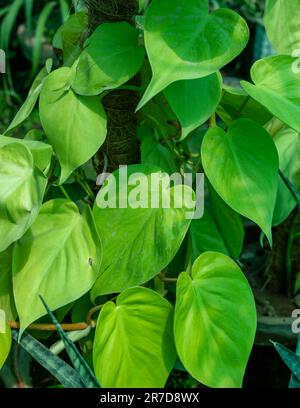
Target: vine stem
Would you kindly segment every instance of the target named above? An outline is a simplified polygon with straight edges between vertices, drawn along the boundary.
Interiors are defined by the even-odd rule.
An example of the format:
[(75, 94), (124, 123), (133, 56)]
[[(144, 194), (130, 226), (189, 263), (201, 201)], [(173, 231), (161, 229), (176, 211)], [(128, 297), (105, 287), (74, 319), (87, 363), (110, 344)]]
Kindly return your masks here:
[(211, 128), (216, 126), (216, 114), (214, 113), (209, 119), (209, 127), (211, 127)]
[(236, 113), (232, 119), (232, 122), (239, 118), (243, 111), (246, 106), (250, 100), (250, 96), (248, 94), (246, 98), (247, 99), (245, 99)]
[(76, 180), (78, 183), (84, 190), (92, 201), (95, 201), (96, 198), (94, 193), (85, 178), (84, 173), (81, 172), (80, 169), (79, 169), (76, 176)]
[[(68, 332), (73, 331), (81, 331), (85, 330), (89, 328), (96, 328), (96, 322), (92, 319), (93, 315), (103, 307), (103, 305), (98, 305), (89, 310), (86, 317), (86, 322), (72, 323), (61, 323), (61, 327), (63, 330)], [(32, 323), (34, 324), (29, 325), (27, 329), (29, 330), (44, 331), (57, 331), (57, 327), (53, 324)], [(20, 323), (15, 321), (9, 321), (9, 325), (11, 329), (20, 329)], [(115, 298), (111, 299), (112, 300)]]
[(72, 201), (69, 195), (66, 190), (63, 186), (64, 185), (59, 185), (60, 190), (61, 190), (64, 195), (68, 200)]
[[(65, 331), (75, 331), (84, 330), (88, 328), (89, 326), (87, 323), (83, 322), (79, 323), (77, 323), (71, 324), (67, 323), (65, 324), (61, 324), (62, 329)], [(44, 324), (34, 323), (30, 325), (29, 325), (27, 329), (29, 330), (44, 331), (55, 331), (57, 330), (55, 325), (53, 324)], [(9, 321), (9, 325), (11, 329), (20, 329), (20, 323), (13, 321)]]
[(171, 278), (165, 277), (161, 272), (158, 276), (159, 278), (162, 282), (171, 283), (175, 283), (177, 282), (177, 278)]

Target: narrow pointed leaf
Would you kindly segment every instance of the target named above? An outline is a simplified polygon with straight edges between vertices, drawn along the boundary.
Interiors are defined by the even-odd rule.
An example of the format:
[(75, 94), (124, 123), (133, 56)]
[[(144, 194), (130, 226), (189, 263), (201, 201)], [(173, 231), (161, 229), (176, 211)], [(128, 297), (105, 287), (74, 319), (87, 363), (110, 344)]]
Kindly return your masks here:
[[(69, 388), (84, 388), (84, 386), (79, 375), (75, 369), (74, 369), (63, 360), (55, 355), (45, 346), (30, 335), (26, 333), (24, 333), (19, 343), (21, 347), (27, 351), (35, 360), (58, 380), (64, 387)], [(15, 341), (18, 341), (19, 337), (19, 331), (13, 330), (12, 335)]]
[(57, 320), (41, 296), (39, 296), (45, 308), (53, 323), (56, 327), (59, 335), (63, 341), (64, 345), (65, 345), (66, 351), (74, 367), (78, 373), (82, 381), (86, 388), (99, 388), (100, 386), (92, 371), (83, 357), (80, 353), (75, 345), (65, 333)]

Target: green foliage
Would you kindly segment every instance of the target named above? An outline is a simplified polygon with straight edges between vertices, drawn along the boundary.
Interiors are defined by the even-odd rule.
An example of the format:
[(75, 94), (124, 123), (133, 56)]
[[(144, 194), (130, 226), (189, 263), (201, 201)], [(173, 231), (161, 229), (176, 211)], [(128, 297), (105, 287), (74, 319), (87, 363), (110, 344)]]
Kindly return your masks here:
[[(206, 134), (202, 146), (202, 159), (205, 172), (212, 185), (226, 203), (237, 212), (257, 223), (261, 228), (268, 238), (270, 243), (272, 242), (271, 230), (273, 213), (275, 205), (278, 186), (278, 155), (273, 142), (265, 129), (256, 123), (247, 119), (239, 119), (231, 124), (227, 132), (217, 127), (211, 128)], [(258, 185), (257, 179), (261, 180)]]
[(218, 73), (200, 79), (180, 81), (175, 82), (167, 87), (164, 92), (166, 99), (177, 116), (181, 125), (182, 131), (181, 139), (185, 139), (191, 132), (199, 127), (209, 119), (215, 111), (221, 99), (222, 81), (220, 74)]
[(264, 106), (275, 116), (295, 130), (300, 132), (300, 109), (299, 104), (300, 100), (298, 90), (300, 82), (300, 74), (293, 72), (293, 66), (296, 60), (290, 56), (281, 55), (277, 56), (273, 56), (257, 61), (253, 66), (251, 70), (251, 77), (255, 85), (249, 83), (244, 81), (241, 82), (242, 86), (251, 97)]
[(79, 375), (83, 384), (84, 384), (85, 388), (97, 388), (100, 386), (90, 368), (87, 363), (82, 356), (75, 345), (65, 333), (57, 320), (41, 296), (40, 297), (45, 308), (52, 321), (55, 325), (60, 336), (65, 346), (68, 355), (72, 363)]
[(276, 342), (273, 343), (273, 344), (276, 350), (284, 362), (291, 371), (297, 382), (300, 382), (300, 356), (290, 350), (284, 346)]
[[(99, 98), (96, 96), (92, 98), (87, 98), (74, 93), (71, 88), (72, 76), (72, 72), (70, 68), (64, 67), (52, 72), (48, 77), (41, 92), (39, 109), (41, 121), (46, 134), (56, 153), (62, 167), (60, 181), (62, 184), (72, 173), (76, 169), (88, 161), (98, 150), (104, 142), (106, 135), (106, 117)], [(81, 143), (83, 136), (85, 142)]]
[(74, 67), (76, 72), (72, 87), (79, 95), (97, 95), (108, 89), (112, 89), (117, 88), (133, 77), (139, 70), (143, 62), (145, 54), (144, 49), (139, 44), (138, 32), (127, 23), (114, 23), (112, 24), (103, 24), (98, 27), (85, 43), (85, 47)]
[[(180, 80), (201, 78), (209, 75), (217, 71), (236, 57), (247, 44), (249, 34), (246, 22), (237, 14), (231, 10), (221, 9), (209, 15), (208, 1), (191, 0), (183, 5), (182, 0), (173, 0), (171, 8), (169, 0), (153, 0), (146, 12), (145, 27), (145, 44), (153, 74), (152, 79), (139, 105), (139, 109), (161, 91), (174, 82)], [(163, 63), (168, 60), (168, 64)]]
[[(67, 18), (67, 2), (60, 0), (63, 25), (52, 40), (62, 66), (57, 67), (49, 60), (34, 81), (28, 96), (0, 141), (0, 305), (12, 327), (20, 326), (20, 332), (13, 331), (13, 337), (65, 387), (96, 387), (100, 384), (106, 387), (164, 387), (179, 355), (184, 368), (194, 379), (212, 387), (241, 387), (246, 366), (254, 339), (256, 324), (255, 304), (250, 287), (239, 265), (244, 241), (244, 217), (257, 224), (272, 243), (272, 226), (282, 224), (299, 201), (299, 139), (300, 123), (299, 74), (295, 73), (295, 59), (288, 55), (277, 55), (256, 62), (251, 71), (252, 84), (243, 80), (241, 89), (223, 85), (220, 71), (245, 49), (250, 32), (244, 19), (231, 9), (209, 9), (209, 1), (157, 0), (139, 2), (139, 15), (125, 21), (120, 17), (103, 22), (92, 31), (85, 11), (76, 7), (77, 13)], [(266, 13), (267, 31), (273, 43), (284, 53), (298, 40), (289, 30), (283, 14), (269, 0)], [(57, 353), (66, 348), (75, 370), (24, 331), (52, 323), (38, 295), (45, 299), (46, 308), (61, 339), (50, 348)], [(7, 44), (22, 2), (17, 0), (4, 13), (1, 39)], [(9, 327), (0, 337), (0, 366), (6, 361), (11, 344)], [(39, 43), (47, 20), (55, 6), (50, 1), (37, 22), (37, 37)], [(205, 198), (203, 218), (194, 219), (196, 198)], [(26, 19), (28, 26), (33, 25), (33, 2), (26, 0)], [(23, 128), (37, 112), (40, 120), (27, 134)], [(40, 49), (35, 47), (32, 74), (37, 69)], [(274, 31), (279, 22), (287, 30), (280, 39)], [(199, 190), (199, 171), (204, 173), (207, 188)], [(141, 144), (141, 159), (127, 157)], [(286, 10), (294, 22), (297, 14), (290, 5)], [(178, 180), (171, 185), (166, 180), (175, 173)], [(153, 190), (152, 179), (158, 175), (159, 184)], [(119, 164), (130, 164), (125, 174)], [(184, 181), (188, 172), (191, 176), (189, 185)], [(140, 111), (134, 116), (136, 105)]]
[(194, 263), (191, 276), (185, 272), (180, 274), (177, 285), (177, 299), (175, 311), (175, 322), (174, 331), (176, 347), (180, 358), (184, 366), (196, 379), (210, 387), (241, 387), (244, 373), (254, 339), (256, 328), (256, 311), (254, 299), (250, 286), (239, 267), (229, 258), (224, 255), (212, 252), (207, 252), (199, 257)]
[(67, 66), (72, 66), (75, 61), (79, 56), (81, 52), (82, 44), (84, 37), (87, 33), (88, 27), (88, 17), (86, 13), (82, 11), (74, 14), (70, 16), (68, 20), (61, 26), (55, 35), (53, 42), (53, 47), (62, 51), (64, 59), (64, 64)]
[(0, 243), (0, 250), (3, 251), (8, 248), (11, 244), (21, 238), (37, 217), (43, 198), (47, 183), (47, 179), (39, 169), (34, 164), (34, 158), (30, 151), (24, 144), (15, 142), (4, 145), (0, 147), (0, 174), (1, 172), (0, 185), (1, 196), (0, 203), (0, 231), (1, 236)]
[(230, 208), (216, 193), (210, 185), (209, 203), (205, 209), (203, 217), (192, 221), (190, 231), (192, 240), (193, 254), (194, 261), (201, 254), (207, 251), (219, 252), (226, 255), (230, 256), (234, 259), (239, 257), (243, 249), (244, 229), (241, 217)]
[(21, 325), (21, 334), (29, 324), (46, 314), (42, 302), (37, 302), (36, 293), (44, 297), (51, 310), (55, 310), (77, 299), (90, 290), (96, 279), (100, 268), (102, 253), (101, 242), (95, 227), (90, 208), (86, 207), (82, 216), (75, 204), (61, 199), (55, 199), (44, 204), (35, 223), (16, 245), (14, 249), (13, 278), (14, 294)]
[(266, 5), (264, 19), (265, 26), (268, 36), (274, 48), (281, 54), (291, 55), (295, 50), (299, 50), (300, 46), (299, 17), (300, 19), (300, 1), (298, 0), (289, 1), (279, 0), (266, 0)]
[(52, 66), (52, 60), (49, 60), (48, 64), (43, 68), (37, 76), (32, 85), (30, 89), (27, 97), (25, 101), (17, 113), (15, 117), (5, 133), (7, 133), (19, 126), (29, 117), (33, 110), (38, 99), (43, 86), (46, 79), (51, 70)]
[[(175, 363), (177, 357), (173, 337), (173, 308), (167, 301), (154, 291), (141, 287), (128, 289), (118, 296), (116, 303), (107, 302), (102, 309), (97, 324), (93, 355), (95, 371), (98, 379), (104, 387), (128, 388), (141, 387), (163, 387)], [(108, 360), (110, 364), (110, 370), (106, 369)]]
[(7, 249), (7, 250), (0, 253), (0, 309), (5, 311), (7, 320), (13, 320), (17, 317), (17, 313), (14, 302), (12, 280), (12, 246)]
[[(103, 250), (104, 256), (99, 276), (92, 290), (92, 298), (102, 295), (121, 291), (132, 286), (143, 284), (158, 274), (169, 264), (176, 254), (185, 236), (191, 221), (187, 216), (187, 212), (193, 211), (194, 203), (186, 201), (181, 208), (177, 208), (173, 205), (177, 197), (181, 198), (182, 186), (178, 185), (171, 188), (160, 187), (162, 195), (158, 204), (155, 208), (149, 208), (149, 202), (144, 199), (152, 200), (150, 184), (133, 187), (129, 185), (128, 180), (118, 171), (112, 175), (117, 177), (116, 183), (120, 192), (115, 198), (115, 182), (108, 181), (99, 194), (93, 210), (96, 224), (103, 243)], [(150, 179), (151, 175), (163, 176), (160, 170), (152, 166), (137, 165), (128, 167), (128, 177), (132, 174), (144, 173)], [(132, 208), (123, 204), (125, 198), (126, 202), (136, 196), (140, 195), (142, 208)], [(111, 206), (117, 208), (99, 208), (97, 202), (105, 202), (106, 195), (109, 197)], [(163, 200), (168, 197), (171, 192), (170, 208), (163, 208)], [(125, 193), (127, 185), (128, 199)], [(188, 194), (189, 187), (185, 186)]]
[(11, 346), (11, 331), (7, 323), (5, 322), (1, 322), (1, 324), (0, 329), (1, 327), (0, 336), (0, 369), (1, 369), (8, 356)]
[[(55, 377), (64, 387), (69, 388), (83, 388), (83, 384), (79, 375), (76, 370), (69, 366), (65, 361), (51, 353), (51, 351), (41, 343), (28, 334), (26, 332), (22, 337), (19, 342), (20, 346), (24, 349), (39, 363)], [(19, 337), (18, 332), (14, 330), (12, 333), (14, 340), (18, 341)]]

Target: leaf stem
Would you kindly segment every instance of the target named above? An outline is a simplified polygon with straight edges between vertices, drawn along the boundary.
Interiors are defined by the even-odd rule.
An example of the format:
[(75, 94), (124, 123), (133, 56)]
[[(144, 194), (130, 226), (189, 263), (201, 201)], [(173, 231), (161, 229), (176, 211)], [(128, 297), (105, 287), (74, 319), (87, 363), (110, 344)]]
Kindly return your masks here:
[(170, 283), (175, 283), (177, 282), (177, 278), (171, 278), (165, 277), (163, 273), (161, 273), (158, 275), (159, 279), (163, 282)]
[(59, 185), (60, 190), (61, 190), (64, 195), (68, 200), (72, 201), (69, 195), (63, 186), (64, 185)]

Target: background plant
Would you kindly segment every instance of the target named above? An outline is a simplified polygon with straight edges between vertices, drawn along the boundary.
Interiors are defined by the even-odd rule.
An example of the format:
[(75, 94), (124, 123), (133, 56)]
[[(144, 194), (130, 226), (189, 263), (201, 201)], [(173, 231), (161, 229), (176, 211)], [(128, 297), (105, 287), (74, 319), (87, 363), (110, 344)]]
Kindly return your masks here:
[[(159, 0), (137, 1), (86, 1), (87, 10), (72, 14), (54, 36), (53, 44), (63, 63), (58, 69), (49, 59), (34, 81), (27, 98), (0, 140), (0, 235), (0, 308), (5, 310), (8, 321), (6, 333), (0, 335), (0, 362), (4, 363), (11, 347), (11, 327), (14, 338), (24, 342), (25, 330), (58, 331), (63, 338), (50, 347), (54, 355), (66, 347), (77, 371), (75, 381), (83, 367), (91, 382), (93, 376), (64, 333), (78, 343), (86, 362), (91, 366), (99, 384), (105, 387), (164, 387), (174, 366), (181, 366), (198, 381), (210, 387), (241, 387), (256, 330), (256, 311), (253, 293), (243, 271), (241, 259), (244, 243), (245, 218), (254, 223), (261, 229), (266, 246), (272, 247), (274, 226), (282, 224), (297, 207), (296, 191), (299, 187), (299, 162), (297, 152), (300, 127), (298, 94), (299, 76), (291, 70), (294, 60), (284, 41), (274, 36), (274, 18), (282, 19), (280, 7), (271, 20), (265, 19), (268, 33), (274, 47), (283, 53), (256, 62), (251, 70), (251, 82), (243, 81), (238, 89), (224, 85), (220, 71), (244, 50), (249, 38), (249, 29), (244, 19), (234, 11), (223, 8), (211, 13), (207, 1)], [(99, 208), (95, 198), (105, 194), (107, 184), (99, 183), (99, 174), (112, 170), (119, 186), (128, 182), (120, 177), (118, 166), (128, 164), (129, 175), (140, 171), (146, 175), (179, 172), (206, 173), (205, 213), (203, 219), (190, 221), (185, 217), (189, 209)], [(41, 125), (19, 138), (15, 133), (33, 113), (37, 102)], [(291, 276), (288, 284), (296, 291), (297, 276)], [(267, 13), (275, 11), (271, 0), (267, 5)], [(289, 32), (289, 40), (297, 47), (297, 39)], [(56, 358), (55, 362), (70, 370)], [(128, 186), (130, 193), (137, 186)]]

